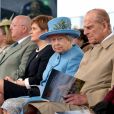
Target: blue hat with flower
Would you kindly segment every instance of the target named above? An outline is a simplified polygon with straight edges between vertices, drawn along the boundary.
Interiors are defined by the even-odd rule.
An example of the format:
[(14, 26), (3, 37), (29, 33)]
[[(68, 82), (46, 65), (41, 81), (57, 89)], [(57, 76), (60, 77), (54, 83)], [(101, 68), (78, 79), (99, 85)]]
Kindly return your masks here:
[(39, 37), (41, 40), (45, 40), (48, 36), (53, 35), (60, 34), (64, 34), (73, 36), (74, 38), (78, 38), (80, 35), (80, 31), (78, 30), (72, 30), (71, 27), (71, 22), (70, 18), (66, 17), (58, 17), (56, 18), (55, 18), (49, 21), (48, 24), (48, 32), (47, 32), (43, 34)]

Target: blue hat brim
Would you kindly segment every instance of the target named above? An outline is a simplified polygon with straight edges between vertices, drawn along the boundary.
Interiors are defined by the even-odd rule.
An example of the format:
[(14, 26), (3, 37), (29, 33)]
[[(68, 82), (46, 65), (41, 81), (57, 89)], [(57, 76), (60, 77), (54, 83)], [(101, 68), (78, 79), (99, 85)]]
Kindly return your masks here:
[(75, 38), (81, 37), (80, 36), (80, 31), (76, 30), (78, 31), (74, 30), (57, 30), (55, 31), (47, 32), (43, 34), (39, 37), (41, 40), (45, 40), (48, 36), (52, 35), (61, 34), (66, 34), (74, 37)]

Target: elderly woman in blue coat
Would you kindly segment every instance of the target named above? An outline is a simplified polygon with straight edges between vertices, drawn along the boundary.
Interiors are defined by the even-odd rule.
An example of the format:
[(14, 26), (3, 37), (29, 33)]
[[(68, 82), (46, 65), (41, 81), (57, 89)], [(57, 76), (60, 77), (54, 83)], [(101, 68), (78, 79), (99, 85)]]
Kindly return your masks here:
[[(71, 27), (71, 21), (69, 18), (65, 17), (58, 17), (53, 19), (48, 22), (48, 28), (49, 28), (48, 32), (45, 33), (40, 36), (40, 39), (43, 40), (49, 40), (52, 45), (52, 47), (55, 52), (50, 59), (45, 70), (43, 74), (43, 78), (40, 84), (41, 85), (38, 85), (39, 92), (39, 96), (41, 96), (45, 87), (47, 81), (49, 77), (52, 70), (53, 69), (55, 69), (69, 75), (74, 76), (74, 75), (78, 69), (80, 64), (80, 62), (83, 56), (83, 53), (81, 49), (76, 45), (72, 45), (72, 42), (73, 38), (77, 38), (80, 36), (80, 32), (77, 30), (72, 30)], [(22, 106), (28, 101), (29, 101), (29, 98), (25, 98), (21, 97), (22, 98), (14, 98), (6, 100), (2, 106), (2, 108), (7, 110), (10, 114), (17, 114), (20, 113), (18, 109), (23, 107)], [(18, 104), (14, 106), (13, 104), (17, 104), (16, 103)], [(10, 106), (7, 105), (10, 104)], [(11, 105), (12, 103), (12, 107)], [(16, 113), (15, 112), (16, 109)]]

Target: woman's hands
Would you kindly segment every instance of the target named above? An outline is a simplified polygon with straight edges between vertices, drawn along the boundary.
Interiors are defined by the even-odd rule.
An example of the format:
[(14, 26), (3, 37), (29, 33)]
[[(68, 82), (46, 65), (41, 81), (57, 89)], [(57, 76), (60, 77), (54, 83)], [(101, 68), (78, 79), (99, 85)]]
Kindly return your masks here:
[(10, 76), (6, 76), (4, 79), (16, 84), (20, 85), (21, 86), (25, 86), (24, 80), (16, 80), (16, 81), (12, 78)]

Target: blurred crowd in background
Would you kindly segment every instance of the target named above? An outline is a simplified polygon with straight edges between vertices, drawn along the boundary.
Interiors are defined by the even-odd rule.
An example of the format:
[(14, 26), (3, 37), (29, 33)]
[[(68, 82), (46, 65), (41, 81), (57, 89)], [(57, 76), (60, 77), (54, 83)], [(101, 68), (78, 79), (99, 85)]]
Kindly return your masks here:
[(21, 1), (15, 0), (10, 0), (10, 3), (9, 0), (0, 0), (0, 13), (1, 11), (0, 15), (1, 13), (0, 18), (2, 19), (7, 18), (9, 19), (12, 15), (15, 16), (21, 14), (30, 16), (32, 18), (41, 14), (50, 15), (54, 17), (58, 16), (57, 15), (57, 0), (19, 0)]

